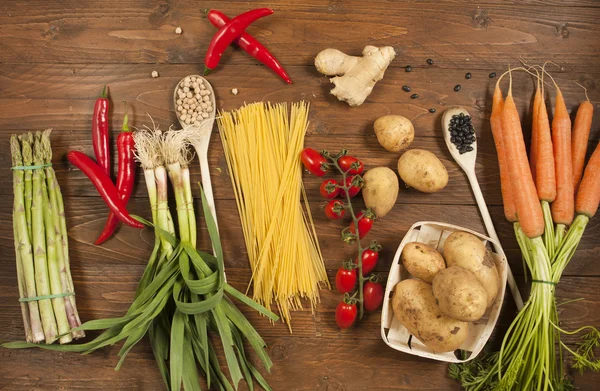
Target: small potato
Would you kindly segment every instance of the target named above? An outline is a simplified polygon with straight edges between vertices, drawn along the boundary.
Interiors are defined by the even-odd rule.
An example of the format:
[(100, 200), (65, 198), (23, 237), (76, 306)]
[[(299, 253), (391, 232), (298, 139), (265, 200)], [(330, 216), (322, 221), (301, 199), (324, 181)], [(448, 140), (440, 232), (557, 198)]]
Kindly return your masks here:
[(391, 152), (399, 152), (407, 148), (412, 142), (414, 138), (414, 127), (410, 120), (402, 116), (394, 115), (387, 115), (377, 119), (374, 124), (374, 131), (381, 146)]
[(458, 266), (452, 266), (442, 270), (436, 274), (432, 282), (433, 294), (437, 301), (439, 308), (446, 316), (463, 321), (475, 321), (481, 318), (485, 313), (487, 306), (487, 293), (484, 287), (475, 275), (475, 274), (468, 270)]
[(432, 193), (441, 191), (448, 184), (448, 173), (445, 167), (439, 159), (432, 153), (428, 151), (420, 149), (414, 149), (405, 152), (398, 160), (398, 172), (402, 180), (409, 186), (426, 193)]
[(366, 206), (374, 212), (378, 218), (384, 217), (394, 206), (399, 192), (399, 182), (395, 173), (389, 167), (376, 167), (366, 172), (363, 176), (364, 184), (362, 190), (363, 198)]
[(401, 260), (404, 266), (411, 275), (417, 278), (419, 278), (429, 283), (433, 281), (434, 277), (438, 272), (446, 267), (444, 260), (441, 254), (433, 248), (425, 244), (417, 242), (410, 242), (405, 245), (401, 254)]
[(451, 234), (444, 243), (443, 254), (448, 267), (453, 266), (459, 266), (474, 273), (486, 290), (488, 302), (487, 305), (488, 309), (494, 303), (498, 295), (500, 288), (500, 278), (492, 255), (485, 247), (482, 241), (478, 237), (466, 232), (458, 231)]
[(406, 279), (398, 283), (394, 288), (392, 300), (392, 306), (396, 319), (412, 334), (428, 347), (436, 352), (447, 352), (456, 350), (466, 339), (468, 335), (468, 323), (454, 319), (444, 315), (436, 304), (436, 300), (433, 294), (431, 285), (423, 281), (415, 279)]

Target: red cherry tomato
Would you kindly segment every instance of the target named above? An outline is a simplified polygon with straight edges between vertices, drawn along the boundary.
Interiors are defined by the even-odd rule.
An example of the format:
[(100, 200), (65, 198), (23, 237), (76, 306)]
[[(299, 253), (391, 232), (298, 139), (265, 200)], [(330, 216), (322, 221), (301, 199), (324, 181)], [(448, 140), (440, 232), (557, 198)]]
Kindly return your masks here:
[(351, 327), (354, 323), (357, 317), (357, 309), (356, 304), (348, 304), (344, 302), (340, 302), (337, 307), (335, 316), (337, 325), (342, 329)]
[(321, 155), (318, 151), (310, 148), (305, 148), (301, 154), (301, 160), (304, 166), (308, 171), (317, 176), (323, 176), (327, 172), (328, 168), (327, 164), (327, 159)]
[(384, 292), (381, 284), (369, 281), (363, 285), (363, 299), (364, 309), (367, 311), (374, 311), (380, 307), (383, 301)]
[(339, 193), (340, 192), (340, 188), (338, 187), (338, 183), (336, 180), (332, 179), (328, 179), (324, 181), (323, 181), (320, 186), (320, 192), (323, 197), (327, 199), (332, 199), (336, 197)]
[(340, 293), (344, 293), (351, 292), (355, 288), (357, 281), (357, 274), (356, 269), (349, 270), (343, 267), (342, 267), (337, 270), (335, 282), (336, 288)]
[[(345, 184), (349, 187), (348, 192), (349, 196), (352, 197), (356, 196), (360, 191), (363, 183), (362, 179), (363, 178), (358, 175), (354, 175), (356, 176), (348, 176), (346, 179)], [(346, 193), (345, 189), (341, 188), (340, 190), (340, 194), (344, 197), (346, 197)], [(356, 180), (353, 178), (357, 178)]]
[[(362, 211), (357, 215), (358, 223), (358, 235), (360, 240), (365, 237), (371, 229), (373, 225), (374, 220), (370, 216), (366, 215)], [(355, 226), (353, 221), (350, 225), (349, 230), (351, 233), (356, 234)]]
[(337, 200), (331, 200), (326, 204), (324, 208), (324, 212), (327, 217), (332, 220), (339, 220), (344, 216), (346, 212), (345, 207), (343, 203)]
[[(353, 175), (360, 174), (364, 171), (364, 166), (362, 162), (356, 158), (351, 156), (343, 156), (338, 159), (338, 164), (343, 171)], [(356, 163), (354, 168), (353, 165), (354, 163)]]
[(362, 272), (364, 277), (371, 272), (375, 267), (378, 261), (379, 256), (378, 252), (372, 249), (365, 249), (362, 254)]

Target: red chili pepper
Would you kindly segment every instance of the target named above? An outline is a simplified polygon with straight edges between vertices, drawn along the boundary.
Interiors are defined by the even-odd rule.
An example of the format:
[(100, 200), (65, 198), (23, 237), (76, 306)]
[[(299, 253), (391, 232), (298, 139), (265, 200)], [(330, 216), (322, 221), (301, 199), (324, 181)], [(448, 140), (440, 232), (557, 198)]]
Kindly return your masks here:
[(102, 197), (107, 205), (111, 210), (121, 221), (130, 226), (136, 228), (143, 228), (144, 225), (131, 217), (127, 211), (122, 201), (120, 200), (118, 190), (112, 182), (110, 178), (104, 172), (101, 167), (85, 154), (78, 151), (70, 151), (67, 155), (68, 160), (85, 174), (89, 178), (96, 188), (98, 192)]
[(110, 176), (110, 164), (109, 141), (109, 121), (108, 116), (109, 108), (108, 93), (107, 86), (104, 87), (100, 96), (96, 101), (92, 121), (92, 135), (93, 147), (97, 162), (103, 169), (108, 176)]
[(266, 8), (260, 8), (258, 9), (251, 10), (237, 16), (223, 26), (213, 37), (210, 43), (205, 59), (205, 75), (217, 66), (223, 53), (235, 39), (239, 37), (249, 25), (258, 19), (272, 14), (273, 10)]
[[(118, 172), (116, 186), (121, 200), (125, 206), (131, 195), (134, 186), (135, 170), (136, 166), (134, 156), (135, 143), (131, 132), (128, 125), (128, 116), (126, 113), (123, 120), (122, 130), (117, 139), (118, 161)], [(119, 218), (110, 210), (104, 229), (94, 244), (98, 245), (101, 244), (112, 236), (119, 223)]]
[[(240, 36), (233, 41), (235, 43), (242, 49), (255, 58), (270, 68), (284, 80), (291, 85), (292, 82), (285, 70), (282, 66), (268, 50), (257, 40), (253, 36), (246, 32), (243, 32)], [(210, 10), (207, 15), (208, 19), (215, 27), (220, 28), (224, 27), (230, 20), (226, 15), (219, 11), (215, 10)]]

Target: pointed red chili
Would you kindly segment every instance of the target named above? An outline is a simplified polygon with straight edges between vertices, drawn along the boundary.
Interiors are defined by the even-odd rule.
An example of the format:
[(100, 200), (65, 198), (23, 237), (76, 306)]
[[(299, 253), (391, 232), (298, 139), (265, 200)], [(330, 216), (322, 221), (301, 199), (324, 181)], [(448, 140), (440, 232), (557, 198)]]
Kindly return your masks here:
[(127, 211), (122, 201), (120, 200), (118, 190), (100, 166), (85, 154), (79, 151), (71, 151), (66, 155), (69, 161), (83, 172), (92, 182), (107, 205), (111, 210), (121, 221), (130, 226), (136, 228), (143, 228), (144, 225), (131, 217)]
[[(273, 55), (269, 52), (270, 51), (251, 35), (244, 31), (240, 36), (233, 41), (236, 44), (247, 53), (271, 69), (285, 81), (289, 84), (293, 84), (286, 71)], [(226, 15), (219, 11), (215, 10), (210, 10), (207, 15), (208, 20), (217, 28), (221, 28), (227, 24), (230, 20)]]
[[(134, 154), (135, 146), (133, 135), (128, 125), (128, 114), (126, 113), (123, 120), (122, 130), (117, 139), (118, 161), (118, 170), (116, 186), (121, 200), (125, 206), (126, 206), (133, 190), (135, 175), (135, 171), (136, 167)], [(104, 229), (94, 244), (98, 245), (101, 244), (112, 236), (118, 225), (120, 219), (110, 210)]]
[(212, 70), (218, 65), (223, 53), (235, 39), (239, 37), (249, 25), (258, 19), (272, 14), (273, 10), (266, 8), (261, 8), (257, 9), (251, 10), (237, 16), (227, 23), (213, 36), (206, 54), (205, 61), (205, 75)]
[(109, 122), (108, 115), (109, 111), (108, 88), (105, 84), (101, 93), (100, 97), (97, 98), (94, 109), (92, 123), (92, 135), (93, 147), (97, 163), (101, 166), (106, 174), (110, 177), (110, 163), (109, 140)]

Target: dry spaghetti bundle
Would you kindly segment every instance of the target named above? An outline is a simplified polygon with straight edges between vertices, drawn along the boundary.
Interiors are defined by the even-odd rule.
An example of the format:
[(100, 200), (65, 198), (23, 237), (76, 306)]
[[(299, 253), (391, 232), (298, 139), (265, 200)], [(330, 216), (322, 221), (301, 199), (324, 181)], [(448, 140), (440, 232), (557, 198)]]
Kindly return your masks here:
[(290, 325), (290, 310), (302, 309), (302, 299), (308, 299), (313, 309), (319, 298), (319, 288), (322, 283), (328, 285), (327, 276), (302, 181), (300, 156), (308, 124), (308, 104), (304, 102), (293, 103), (289, 116), (286, 104), (273, 104), (260, 102), (244, 106), (234, 112), (222, 112), (218, 119), (218, 123), (233, 186), (252, 272), (253, 299), (269, 308), (275, 302), (285, 322)]

